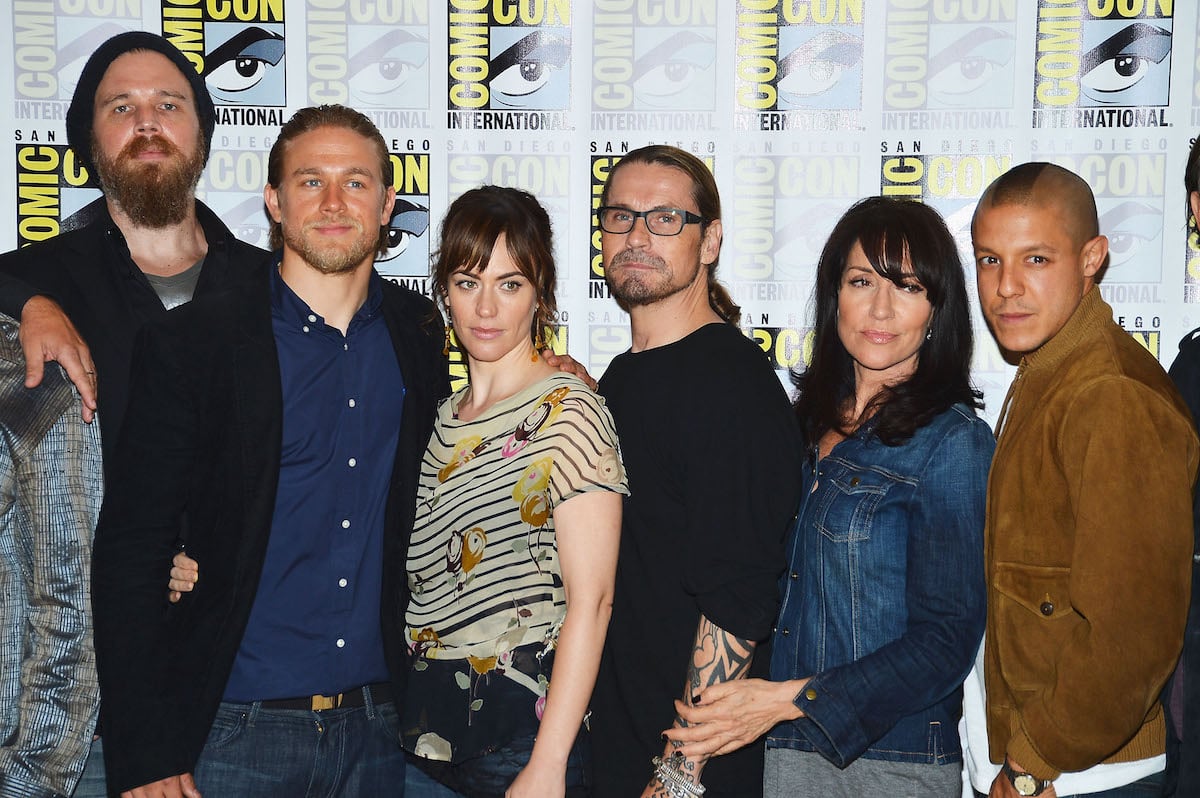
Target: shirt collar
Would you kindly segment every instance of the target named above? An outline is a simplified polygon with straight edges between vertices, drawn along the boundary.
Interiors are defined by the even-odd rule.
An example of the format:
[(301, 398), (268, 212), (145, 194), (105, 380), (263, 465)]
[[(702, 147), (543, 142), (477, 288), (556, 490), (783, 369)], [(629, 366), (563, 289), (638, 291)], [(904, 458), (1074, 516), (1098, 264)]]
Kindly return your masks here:
[[(324, 318), (317, 313), (286, 284), (280, 273), (280, 266), (282, 259), (282, 250), (274, 252), (271, 261), (271, 299), (272, 313), (290, 325), (303, 328), (307, 325), (317, 323), (324, 324)], [(372, 267), (368, 285), (368, 294), (363, 304), (352, 317), (348, 331), (354, 330), (357, 326), (368, 323), (378, 316), (382, 306), (382, 277)]]
[(1094, 284), (1085, 294), (1065, 325), (1048, 341), (1036, 350), (1022, 357), (1022, 365), (1031, 373), (1036, 373), (1056, 370), (1078, 346), (1093, 335), (1096, 329), (1112, 321), (1112, 308), (1103, 300), (1099, 287)]

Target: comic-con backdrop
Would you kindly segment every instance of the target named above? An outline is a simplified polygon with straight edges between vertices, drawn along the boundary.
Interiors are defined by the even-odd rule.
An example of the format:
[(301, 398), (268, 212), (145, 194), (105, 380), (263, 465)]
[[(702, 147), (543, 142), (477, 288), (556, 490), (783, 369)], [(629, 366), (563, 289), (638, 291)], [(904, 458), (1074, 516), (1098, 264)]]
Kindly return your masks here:
[[(722, 190), (726, 234), (719, 272), (744, 310), (743, 331), (761, 345), (781, 374), (803, 360), (810, 345), (807, 311), (817, 255), (836, 218), (858, 197), (880, 193), (919, 199), (939, 209), (957, 235), (972, 284), (969, 220), (982, 187), (1013, 164), (1033, 159), (1051, 160), (1079, 172), (1093, 187), (1113, 255), (1100, 288), (1124, 327), (1167, 365), (1182, 334), (1200, 323), (1200, 253), (1187, 238), (1182, 174), (1191, 137), (1200, 126), (1200, 34), (1196, 3), (1170, 0), (447, 0), (9, 0), (0, 11), (0, 36), (10, 55), (0, 55), (0, 114), (12, 144), (0, 161), (0, 246), (6, 249), (47, 239), (99, 191), (66, 145), (63, 118), (82, 65), (99, 43), (121, 30), (161, 32), (179, 48), (204, 78), (218, 108), (216, 135), (199, 194), (241, 238), (266, 247), (267, 225), (261, 201), (267, 153), (278, 127), (296, 107), (327, 102), (347, 103), (371, 116), (390, 144), (398, 199), (381, 273), (426, 293), (430, 251), (444, 207), (463, 190), (487, 182), (526, 188), (546, 205), (554, 221), (560, 273), (559, 323), (551, 342), (598, 374), (630, 343), (627, 318), (607, 294), (593, 213), (605, 175), (625, 151), (647, 143), (673, 143), (706, 159)], [(1012, 373), (980, 323), (974, 373), (993, 420)], [(458, 352), (451, 370), (465, 372)]]

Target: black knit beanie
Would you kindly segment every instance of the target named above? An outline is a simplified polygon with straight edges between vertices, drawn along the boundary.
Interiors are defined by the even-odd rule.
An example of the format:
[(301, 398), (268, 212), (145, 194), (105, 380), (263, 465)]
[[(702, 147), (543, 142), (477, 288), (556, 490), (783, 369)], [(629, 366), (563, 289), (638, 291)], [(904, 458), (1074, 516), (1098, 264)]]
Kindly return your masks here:
[(204, 158), (206, 162), (215, 124), (215, 112), (211, 97), (203, 79), (178, 48), (159, 35), (141, 31), (130, 31), (114, 36), (103, 43), (90, 57), (82, 71), (66, 115), (66, 129), (68, 141), (85, 167), (94, 173), (91, 144), (96, 92), (109, 66), (120, 56), (131, 51), (153, 51), (165, 56), (174, 64), (190, 83), (193, 92), (202, 135)]

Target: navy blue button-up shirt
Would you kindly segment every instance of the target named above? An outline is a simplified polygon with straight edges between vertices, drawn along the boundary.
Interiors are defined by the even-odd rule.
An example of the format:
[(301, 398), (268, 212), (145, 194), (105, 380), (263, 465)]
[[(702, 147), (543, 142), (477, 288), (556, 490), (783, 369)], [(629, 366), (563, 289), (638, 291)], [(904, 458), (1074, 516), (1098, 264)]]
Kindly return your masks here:
[(361, 685), (388, 680), (380, 623), (383, 532), (385, 509), (399, 433), (404, 393), (403, 379), (381, 309), (381, 278), (373, 272), (367, 299), (350, 322), (346, 335), (331, 327), (287, 286), (276, 269), (272, 279), (272, 321), (280, 368), (283, 403), (283, 436), (279, 483), (266, 558), (252, 611), (223, 697), (237, 702), (339, 693)]

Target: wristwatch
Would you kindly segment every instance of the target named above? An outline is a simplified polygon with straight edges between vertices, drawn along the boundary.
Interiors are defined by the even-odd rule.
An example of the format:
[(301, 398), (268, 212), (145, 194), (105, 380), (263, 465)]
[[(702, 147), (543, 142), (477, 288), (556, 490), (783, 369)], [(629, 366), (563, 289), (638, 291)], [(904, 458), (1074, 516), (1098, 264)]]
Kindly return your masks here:
[(1031, 774), (1014, 770), (1005, 758), (1001, 771), (1009, 781), (1017, 793), (1021, 796), (1038, 796), (1051, 784), (1052, 780), (1039, 780)]

